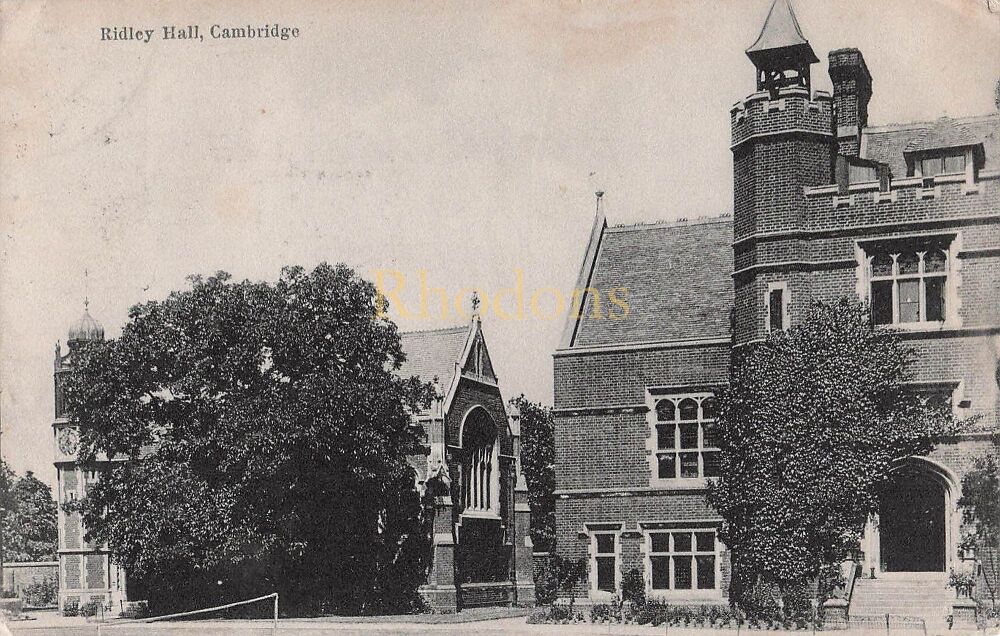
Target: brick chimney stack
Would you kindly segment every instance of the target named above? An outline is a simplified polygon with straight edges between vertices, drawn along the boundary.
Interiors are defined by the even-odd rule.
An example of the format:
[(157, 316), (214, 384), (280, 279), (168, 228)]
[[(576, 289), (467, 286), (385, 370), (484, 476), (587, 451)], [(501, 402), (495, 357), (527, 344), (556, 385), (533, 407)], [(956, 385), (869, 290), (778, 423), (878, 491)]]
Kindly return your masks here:
[(833, 99), (835, 107), (835, 128), (839, 155), (858, 157), (860, 150), (861, 131), (867, 126), (868, 104), (872, 94), (872, 79), (861, 52), (855, 48), (843, 48), (829, 52), (829, 72), (833, 85)]

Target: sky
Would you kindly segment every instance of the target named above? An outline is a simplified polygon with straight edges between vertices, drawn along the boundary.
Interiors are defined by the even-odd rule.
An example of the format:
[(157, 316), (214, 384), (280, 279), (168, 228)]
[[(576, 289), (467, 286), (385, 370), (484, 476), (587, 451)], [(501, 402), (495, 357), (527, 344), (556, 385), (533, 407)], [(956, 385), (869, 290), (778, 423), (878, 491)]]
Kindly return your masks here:
[[(373, 281), (381, 270), (386, 286), (404, 283), (394, 315), (404, 330), (438, 328), (465, 322), (454, 311), (416, 311), (421, 277), (465, 310), (471, 287), (490, 297), (523, 281), (527, 301), (535, 289), (573, 290), (594, 215), (594, 192), (601, 189), (611, 224), (718, 215), (732, 211), (729, 106), (754, 91), (754, 70), (742, 51), (755, 40), (771, 0), (683, 0), (652, 2), (369, 2), (353, 1), (154, 3), (0, 0), (0, 408), (3, 457), (19, 474), (30, 469), (52, 485), (52, 350), (83, 311), (84, 297), (111, 339), (119, 334), (130, 306), (186, 287), (185, 276), (225, 270), (238, 279), (275, 280), (284, 265), (342, 261)], [(991, 113), (1000, 64), (1000, 0), (991, 14), (986, 0), (793, 0), (799, 22), (822, 62), (813, 69), (814, 88), (830, 89), (825, 60), (829, 49), (860, 47), (874, 78), (870, 124)], [(503, 393), (552, 404), (552, 357), (564, 323), (552, 304), (521, 319), (484, 311), (484, 327)], [(213, 40), (209, 27), (273, 24), (299, 28), (297, 39)], [(151, 42), (101, 41), (101, 27), (154, 28)], [(205, 41), (163, 41), (162, 26), (198, 24)]]

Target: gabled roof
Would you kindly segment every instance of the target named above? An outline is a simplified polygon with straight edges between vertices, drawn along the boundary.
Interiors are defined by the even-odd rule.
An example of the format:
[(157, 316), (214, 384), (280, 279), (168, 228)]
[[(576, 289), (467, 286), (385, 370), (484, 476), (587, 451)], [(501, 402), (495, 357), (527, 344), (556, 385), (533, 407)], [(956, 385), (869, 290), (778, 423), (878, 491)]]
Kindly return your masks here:
[(959, 123), (949, 117), (940, 117), (932, 127), (928, 128), (920, 135), (912, 139), (907, 145), (905, 152), (918, 152), (931, 150), (966, 147), (981, 143)]
[(917, 122), (868, 127), (864, 129), (862, 140), (862, 156), (867, 159), (889, 164), (895, 178), (905, 177), (907, 173), (906, 152), (918, 152), (917, 148), (934, 143), (949, 143), (970, 141), (974, 144), (983, 144), (985, 159), (984, 169), (1000, 169), (1000, 113), (992, 113), (987, 115), (947, 119), (953, 131), (958, 128), (960, 137), (953, 137), (942, 128), (940, 140), (937, 134), (931, 137), (931, 130), (937, 127), (938, 122)]
[(458, 326), (449, 328), (423, 331), (405, 332), (400, 334), (401, 343), (406, 359), (398, 372), (402, 377), (417, 376), (425, 382), (433, 382), (436, 377), (443, 392), (449, 388), (455, 375), (468, 339), (470, 330), (470, 326)]
[(468, 325), (427, 331), (404, 332), (400, 334), (401, 343), (406, 359), (397, 373), (403, 377), (416, 376), (425, 382), (434, 382), (436, 377), (444, 402), (444, 412), (448, 411), (458, 386), (458, 379), (463, 376), (478, 382), (495, 385), (497, 380), (482, 330), (481, 320), (476, 315)]
[(815, 63), (819, 61), (803, 34), (797, 19), (791, 6), (789, 0), (774, 0), (768, 14), (758, 38), (745, 52), (755, 64), (768, 58), (774, 58), (805, 57), (807, 62)]
[[(587, 287), (601, 296), (596, 302), (592, 291), (586, 295), (582, 313), (574, 322), (571, 340), (563, 342), (563, 348), (604, 346), (699, 339), (728, 338), (730, 334), (730, 312), (733, 301), (733, 253), (732, 249), (733, 229), (730, 216), (686, 222), (611, 227), (600, 230), (599, 247), (589, 263), (585, 263)], [(607, 318), (610, 310), (620, 315), (622, 310), (610, 302), (610, 291), (623, 288), (628, 292), (618, 295), (627, 300), (628, 315), (618, 319)]]

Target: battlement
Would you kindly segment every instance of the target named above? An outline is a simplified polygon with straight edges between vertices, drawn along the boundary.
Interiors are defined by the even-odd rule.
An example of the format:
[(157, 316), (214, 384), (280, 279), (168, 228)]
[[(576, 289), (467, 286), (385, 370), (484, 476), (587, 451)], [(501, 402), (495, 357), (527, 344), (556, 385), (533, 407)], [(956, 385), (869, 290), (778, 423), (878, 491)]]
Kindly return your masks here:
[(998, 192), (1000, 177), (1000, 170), (983, 170), (978, 173), (978, 179), (972, 181), (965, 175), (941, 175), (928, 179), (917, 177), (908, 177), (889, 180), (888, 188), (883, 189), (878, 181), (859, 182), (850, 184), (845, 193), (837, 183), (803, 188), (803, 193), (809, 202), (810, 207), (821, 206), (829, 206), (835, 208), (844, 208), (860, 204), (864, 201), (876, 204), (895, 203), (905, 200), (927, 201), (955, 196), (961, 197), (991, 193), (995, 196)]
[(833, 137), (833, 98), (827, 91), (817, 91), (811, 95), (809, 90), (803, 87), (794, 86), (782, 88), (774, 100), (768, 92), (756, 92), (731, 107), (732, 149), (751, 139), (781, 134), (800, 133)]

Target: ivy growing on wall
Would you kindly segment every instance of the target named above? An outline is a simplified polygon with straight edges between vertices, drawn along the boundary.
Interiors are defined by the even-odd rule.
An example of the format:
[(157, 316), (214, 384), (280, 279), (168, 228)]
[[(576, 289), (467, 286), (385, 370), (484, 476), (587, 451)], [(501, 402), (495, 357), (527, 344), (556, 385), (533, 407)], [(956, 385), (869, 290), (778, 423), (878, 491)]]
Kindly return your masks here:
[(709, 500), (726, 521), (719, 536), (731, 550), (733, 570), (731, 598), (738, 603), (760, 582), (777, 585), (790, 615), (807, 610), (809, 597), (802, 590), (857, 546), (866, 519), (879, 508), (879, 492), (894, 465), (900, 459), (930, 451), (937, 439), (958, 427), (947, 407), (930, 404), (908, 386), (916, 353), (893, 331), (872, 326), (867, 306), (846, 299), (830, 304), (814, 304), (801, 323), (787, 331), (773, 333), (766, 341), (734, 351), (728, 388), (720, 394), (721, 480), (710, 485)]

